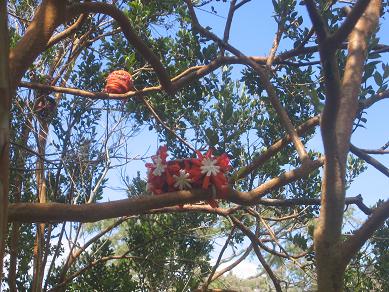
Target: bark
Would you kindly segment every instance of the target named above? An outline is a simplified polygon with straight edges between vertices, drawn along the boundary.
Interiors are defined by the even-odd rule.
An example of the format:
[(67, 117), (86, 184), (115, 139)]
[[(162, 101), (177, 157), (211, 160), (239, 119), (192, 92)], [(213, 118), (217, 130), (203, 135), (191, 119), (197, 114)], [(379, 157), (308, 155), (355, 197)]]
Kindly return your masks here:
[(7, 10), (6, 1), (1, 1), (0, 6), (0, 287), (1, 287), (3, 268), (4, 251), (7, 237), (7, 214), (8, 202), (9, 180), (9, 118), (10, 106), (9, 83), (9, 70), (8, 59), (9, 43), (7, 23)]
[(13, 95), (22, 77), (29, 67), (34, 61), (47, 47), (47, 45), (55, 30), (65, 19), (66, 1), (62, 0), (43, 0), (36, 12), (22, 39), (17, 43), (16, 47), (11, 50), (9, 56), (10, 75), (13, 76), (10, 86), (11, 97)]
[[(348, 54), (343, 81), (339, 83), (338, 68), (335, 56), (327, 52), (325, 46), (321, 51), (321, 56), (326, 83), (326, 90), (327, 98), (321, 121), (321, 128), (326, 158), (323, 175), (320, 219), (314, 235), (316, 261), (317, 263), (318, 290), (327, 292), (343, 290), (343, 280), (346, 264), (342, 259), (341, 233), (344, 207), (345, 203), (345, 174), (347, 158), (354, 119), (358, 110), (358, 97), (367, 49), (367, 39), (377, 24), (380, 8), (380, 0), (372, 0), (368, 6), (364, 14), (359, 20), (349, 37)], [(322, 36), (322, 45), (326, 42), (326, 37)]]

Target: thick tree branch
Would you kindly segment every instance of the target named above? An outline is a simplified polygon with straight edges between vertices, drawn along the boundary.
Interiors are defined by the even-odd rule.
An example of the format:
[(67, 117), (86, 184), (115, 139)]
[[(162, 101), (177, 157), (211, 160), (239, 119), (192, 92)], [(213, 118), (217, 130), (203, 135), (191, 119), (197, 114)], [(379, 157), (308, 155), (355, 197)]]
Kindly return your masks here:
[(389, 217), (389, 200), (388, 200), (374, 210), (371, 215), (361, 227), (350, 237), (343, 243), (342, 247), (343, 261), (343, 265), (346, 266), (352, 258), (362, 247), (378, 228), (380, 228)]
[(74, 4), (68, 8), (68, 12), (70, 16), (74, 16), (85, 13), (100, 13), (105, 14), (110, 16), (117, 21), (122, 30), (123, 33), (127, 39), (135, 48), (150, 64), (153, 68), (161, 84), (163, 89), (169, 94), (173, 94), (175, 90), (170, 80), (169, 76), (157, 55), (153, 52), (150, 48), (137, 34), (134, 30), (127, 16), (119, 9), (113, 5), (107, 3), (93, 2), (83, 2), (85, 3)]
[[(184, 206), (165, 207), (157, 209), (152, 209), (146, 213), (152, 214), (161, 213), (168, 213), (197, 212), (202, 212), (214, 214), (223, 216), (227, 216), (235, 213), (236, 211), (241, 210), (247, 208), (244, 206), (239, 206), (227, 208), (214, 208), (208, 205), (182, 205)], [(256, 201), (256, 205), (268, 206), (275, 207), (283, 207), (306, 206), (320, 206), (321, 202), (320, 198), (305, 198), (283, 199), (262, 198)], [(348, 205), (354, 204), (358, 206), (359, 209), (367, 215), (371, 215), (372, 210), (363, 203), (363, 199), (361, 195), (353, 197), (347, 197), (345, 200), (345, 204)], [(272, 218), (265, 218), (263, 219), (276, 221), (292, 219), (297, 216), (293, 215), (278, 219)]]
[[(23, 222), (57, 222), (68, 221), (91, 222), (114, 217), (142, 214), (149, 210), (205, 200), (212, 198), (211, 192), (198, 189), (190, 191), (182, 191), (169, 193), (156, 196), (143, 196), (138, 198), (95, 204), (71, 205), (55, 203), (42, 204), (26, 203), (12, 204), (9, 208), (9, 220)], [(246, 192), (241, 192), (231, 189), (229, 189), (225, 197), (229, 201), (245, 205), (257, 204), (260, 199), (271, 191), (296, 180), (307, 176), (313, 171), (323, 165), (324, 159), (319, 159), (303, 165), (299, 168), (286, 172), (278, 177), (271, 179), (252, 191)]]
[(367, 41), (378, 21), (380, 10), (380, 0), (371, 0), (365, 14), (359, 20), (349, 37), (348, 46), (348, 55), (345, 67), (342, 83), (339, 82), (339, 75), (338, 66), (334, 52), (319, 42), (326, 88), (326, 103), (322, 115), (321, 127), (326, 159), (323, 176), (322, 189), (322, 202), (319, 223), (315, 229), (314, 238), (318, 280), (318, 290), (323, 292), (340, 291), (343, 286), (344, 267), (340, 266), (341, 255), (339, 247), (341, 243), (341, 234), (345, 197), (345, 182), (347, 155), (349, 151), (353, 122), (359, 108), (358, 99), (364, 64), (366, 58), (368, 45)]
[(8, 205), (9, 183), (9, 138), (10, 110), (11, 98), (9, 85), (10, 85), (8, 56), (9, 48), (8, 22), (7, 11), (7, 1), (1, 1), (0, 6), (0, 287), (2, 287), (3, 266), (4, 267), (3, 261), (5, 248), (7, 241), (7, 217)]
[(346, 20), (344, 22), (335, 33), (328, 38), (328, 45), (334, 50), (338, 49), (339, 46), (346, 40), (348, 36), (354, 28), (357, 22), (365, 11), (368, 5), (371, 1), (372, 0), (359, 0), (354, 6), (353, 8), (347, 16)]
[(43, 0), (36, 12), (34, 17), (21, 40), (17, 43), (16, 47), (11, 50), (9, 55), (10, 73), (13, 77), (11, 81), (11, 96), (15, 92), (16, 88), (27, 69), (33, 62), (46, 48), (48, 42), (56, 28), (65, 21), (66, 1), (62, 0)]

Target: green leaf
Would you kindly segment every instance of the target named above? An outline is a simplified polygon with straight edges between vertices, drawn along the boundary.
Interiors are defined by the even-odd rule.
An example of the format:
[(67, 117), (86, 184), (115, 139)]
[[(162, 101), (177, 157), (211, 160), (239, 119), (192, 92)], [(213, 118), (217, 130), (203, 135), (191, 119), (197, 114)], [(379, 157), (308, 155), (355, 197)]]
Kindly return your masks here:
[(382, 86), (383, 82), (383, 79), (381, 75), (378, 71), (376, 71), (373, 76), (375, 81), (378, 86)]

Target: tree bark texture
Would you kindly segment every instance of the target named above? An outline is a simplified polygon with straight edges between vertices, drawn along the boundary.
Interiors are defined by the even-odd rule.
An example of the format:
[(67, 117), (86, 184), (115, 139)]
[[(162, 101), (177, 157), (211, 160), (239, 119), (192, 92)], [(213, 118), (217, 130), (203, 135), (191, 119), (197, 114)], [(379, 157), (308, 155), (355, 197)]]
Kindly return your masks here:
[(363, 15), (357, 22), (348, 39), (348, 55), (343, 79), (340, 83), (336, 72), (330, 72), (329, 68), (337, 68), (335, 57), (323, 58), (325, 52), (321, 52), (325, 74), (328, 83), (333, 85), (331, 92), (327, 86), (327, 98), (321, 121), (321, 129), (326, 158), (322, 184), (322, 202), (319, 223), (314, 235), (318, 282), (319, 292), (342, 291), (344, 274), (347, 263), (343, 261), (341, 233), (342, 228), (343, 212), (345, 204), (345, 177), (347, 157), (349, 150), (353, 124), (358, 110), (358, 99), (364, 64), (366, 58), (368, 43), (368, 39), (376, 27), (379, 17), (381, 0), (372, 0)]
[(9, 178), (9, 116), (10, 106), (9, 83), (9, 67), (8, 63), (9, 47), (9, 42), (7, 22), (7, 6), (6, 1), (1, 1), (0, 6), (0, 287), (2, 278), (4, 252), (7, 235), (7, 216), (8, 200)]

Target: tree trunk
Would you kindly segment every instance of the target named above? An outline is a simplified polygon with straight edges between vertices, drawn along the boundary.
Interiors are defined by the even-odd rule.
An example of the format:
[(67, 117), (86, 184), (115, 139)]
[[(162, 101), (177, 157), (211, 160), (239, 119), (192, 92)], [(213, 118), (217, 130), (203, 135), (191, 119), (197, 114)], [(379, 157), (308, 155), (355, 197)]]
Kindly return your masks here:
[(9, 178), (9, 119), (10, 107), (9, 84), (9, 73), (8, 75), (9, 67), (8, 63), (9, 49), (9, 41), (7, 23), (8, 20), (7, 15), (7, 6), (6, 1), (1, 1), (0, 4), (0, 286), (1, 286), (3, 267), (4, 249), (5, 249), (7, 229), (7, 216), (8, 200)]

